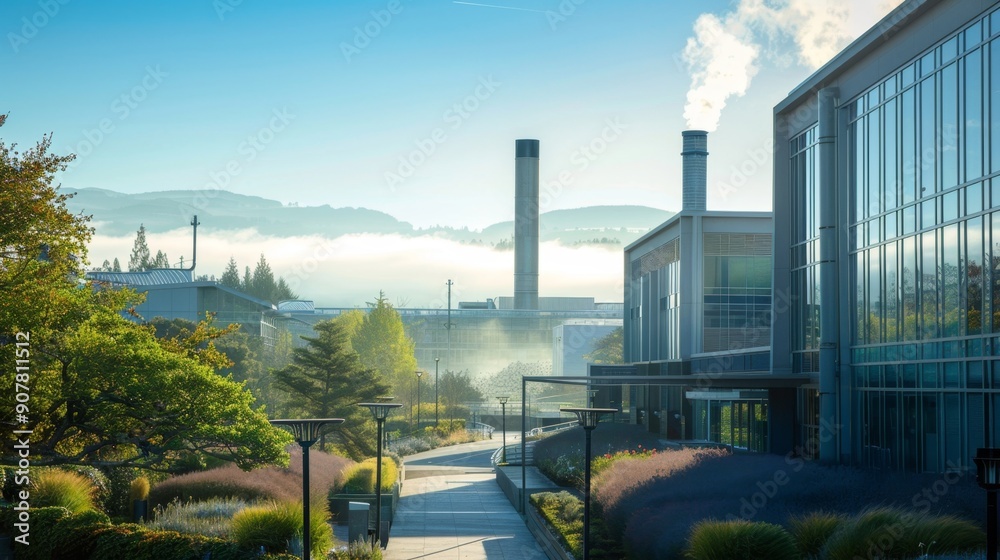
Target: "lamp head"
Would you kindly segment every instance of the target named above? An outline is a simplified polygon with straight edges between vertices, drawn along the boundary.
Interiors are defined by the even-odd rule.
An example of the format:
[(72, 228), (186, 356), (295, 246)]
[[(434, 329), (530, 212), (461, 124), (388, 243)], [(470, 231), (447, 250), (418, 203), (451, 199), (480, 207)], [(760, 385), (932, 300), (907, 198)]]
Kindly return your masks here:
[(271, 425), (285, 427), (290, 429), (297, 443), (303, 447), (308, 447), (315, 443), (319, 438), (320, 434), (322, 428), (328, 425), (343, 423), (345, 420), (341, 418), (325, 418), (321, 419), (283, 419), (269, 420)]
[(360, 403), (357, 405), (369, 408), (376, 422), (384, 422), (393, 409), (399, 408), (403, 405), (399, 403), (377, 402), (379, 403)]
[(500, 403), (500, 404), (504, 405), (508, 402), (509, 398), (508, 396), (500, 396), (496, 397)]
[(616, 413), (618, 409), (602, 408), (561, 408), (560, 412), (570, 412), (576, 414), (579, 424), (586, 429), (591, 430), (596, 428), (601, 416), (604, 414)]

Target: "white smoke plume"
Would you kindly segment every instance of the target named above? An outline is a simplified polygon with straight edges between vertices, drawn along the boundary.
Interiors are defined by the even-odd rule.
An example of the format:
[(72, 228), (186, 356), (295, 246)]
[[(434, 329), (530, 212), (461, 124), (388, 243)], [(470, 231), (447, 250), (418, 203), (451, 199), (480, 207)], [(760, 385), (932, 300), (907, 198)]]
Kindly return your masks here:
[(703, 14), (696, 19), (693, 30), (694, 36), (688, 39), (682, 56), (692, 77), (684, 114), (689, 128), (714, 131), (717, 127), (723, 110), (730, 96), (744, 96), (760, 67), (762, 57), (778, 67), (796, 63), (810, 70), (819, 68), (892, 9), (900, 4), (903, 0), (882, 0), (876, 3), (869, 0), (739, 0), (734, 9), (723, 16)]

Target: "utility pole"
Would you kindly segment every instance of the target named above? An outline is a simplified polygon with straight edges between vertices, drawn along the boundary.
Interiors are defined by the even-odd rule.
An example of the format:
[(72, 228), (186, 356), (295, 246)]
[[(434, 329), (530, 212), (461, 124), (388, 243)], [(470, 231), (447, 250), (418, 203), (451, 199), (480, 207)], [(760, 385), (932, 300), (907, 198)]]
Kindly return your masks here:
[(448, 371), (451, 365), (450, 363), (451, 355), (451, 338), (450, 331), (454, 325), (451, 321), (451, 288), (454, 283), (451, 279), (448, 279), (446, 284), (448, 289), (448, 295), (447, 322), (445, 326), (447, 333), (447, 340), (448, 350), (446, 364), (446, 371)]

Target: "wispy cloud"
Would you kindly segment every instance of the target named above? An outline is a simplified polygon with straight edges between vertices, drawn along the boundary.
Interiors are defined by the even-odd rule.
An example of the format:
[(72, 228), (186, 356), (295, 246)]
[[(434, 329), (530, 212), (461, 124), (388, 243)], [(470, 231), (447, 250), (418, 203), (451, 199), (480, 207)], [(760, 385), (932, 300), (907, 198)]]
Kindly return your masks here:
[(902, 0), (882, 0), (876, 4), (869, 0), (738, 0), (734, 8), (723, 15), (707, 13), (698, 17), (693, 27), (693, 36), (688, 39), (682, 58), (687, 64), (692, 79), (684, 114), (690, 128), (715, 130), (729, 98), (744, 95), (765, 61), (780, 67), (796, 63), (811, 70), (819, 68), (892, 9), (900, 4)]
[(486, 4), (453, 0), (453, 4), (481, 7), (512, 10), (540, 13), (546, 13), (545, 11), (541, 10), (517, 7)]

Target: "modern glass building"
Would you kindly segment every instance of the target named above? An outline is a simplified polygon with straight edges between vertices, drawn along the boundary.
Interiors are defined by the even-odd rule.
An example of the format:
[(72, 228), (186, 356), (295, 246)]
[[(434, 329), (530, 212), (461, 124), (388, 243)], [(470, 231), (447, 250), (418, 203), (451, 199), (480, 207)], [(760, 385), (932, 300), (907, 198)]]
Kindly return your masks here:
[(603, 406), (621, 406), (629, 421), (646, 425), (649, 430), (674, 440), (712, 442), (748, 450), (785, 452), (791, 448), (795, 388), (803, 379), (778, 379), (771, 375), (769, 352), (772, 316), (773, 225), (770, 212), (717, 212), (706, 209), (706, 178), (707, 135), (699, 130), (683, 132), (683, 210), (625, 249), (625, 283), (624, 360), (629, 366), (591, 366), (592, 377), (636, 377), (619, 388), (599, 390), (598, 401)]
[(892, 469), (935, 472), (969, 468), (977, 447), (997, 445), (1000, 432), (1000, 268), (996, 253), (1000, 240), (1000, 3), (976, 0), (908, 0), (793, 91), (774, 110), (774, 299), (787, 301), (786, 312), (775, 311), (772, 347), (772, 371), (809, 376), (812, 381), (798, 392), (797, 439), (804, 450), (819, 450), (820, 459)]

